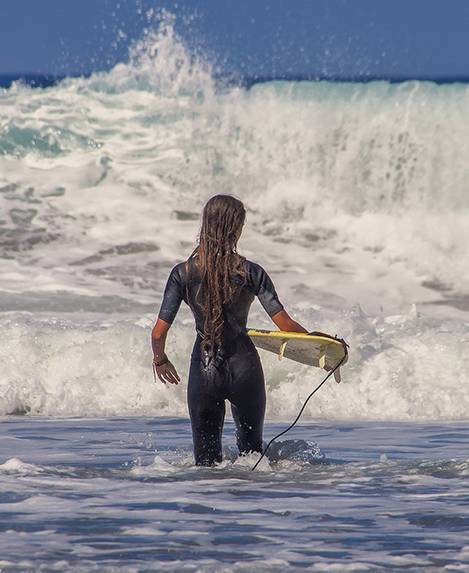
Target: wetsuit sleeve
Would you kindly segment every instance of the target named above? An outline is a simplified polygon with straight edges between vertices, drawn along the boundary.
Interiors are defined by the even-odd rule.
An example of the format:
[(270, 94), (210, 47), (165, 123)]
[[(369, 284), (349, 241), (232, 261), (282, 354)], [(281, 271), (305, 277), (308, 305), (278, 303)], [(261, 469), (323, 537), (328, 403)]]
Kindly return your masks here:
[(167, 281), (161, 306), (158, 317), (170, 324), (174, 321), (182, 301), (184, 298), (184, 291), (185, 287), (184, 280), (182, 273), (181, 265), (177, 265), (171, 272)]
[(273, 282), (268, 274), (261, 266), (254, 263), (249, 263), (251, 279), (252, 279), (255, 293), (267, 314), (271, 317), (285, 308), (280, 301), (276, 292)]

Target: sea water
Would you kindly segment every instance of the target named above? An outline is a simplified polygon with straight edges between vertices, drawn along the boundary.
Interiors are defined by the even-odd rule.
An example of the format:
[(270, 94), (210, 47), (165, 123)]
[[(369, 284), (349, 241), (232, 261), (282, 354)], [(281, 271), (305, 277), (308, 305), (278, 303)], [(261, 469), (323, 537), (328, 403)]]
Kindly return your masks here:
[[(469, 238), (468, 85), (421, 82), (355, 84), (271, 81), (246, 88), (220, 85), (207, 62), (188, 50), (174, 32), (170, 17), (133, 47), (128, 62), (87, 78), (69, 78), (52, 87), (33, 89), (19, 82), (0, 92), (0, 406), (2, 441), (0, 464), (0, 569), (7, 570), (237, 571), (302, 569), (321, 570), (469, 570), (468, 511)], [(196, 243), (201, 207), (210, 196), (220, 192), (237, 194), (249, 209), (239, 251), (267, 268), (289, 313), (308, 328), (342, 336), (351, 346), (341, 385), (329, 380), (311, 400), (300, 421), (252, 472), (257, 456), (236, 458), (233, 423), (227, 415), (224, 462), (217, 468), (194, 468), (185, 393), (194, 329), (189, 310), (182, 308), (168, 338), (168, 354), (181, 374), (182, 384), (171, 388), (152, 381), (149, 339), (169, 270), (189, 255)], [(266, 441), (286, 428), (325, 373), (262, 352), (267, 388)], [(270, 327), (269, 319), (256, 302), (249, 320), (252, 327)]]

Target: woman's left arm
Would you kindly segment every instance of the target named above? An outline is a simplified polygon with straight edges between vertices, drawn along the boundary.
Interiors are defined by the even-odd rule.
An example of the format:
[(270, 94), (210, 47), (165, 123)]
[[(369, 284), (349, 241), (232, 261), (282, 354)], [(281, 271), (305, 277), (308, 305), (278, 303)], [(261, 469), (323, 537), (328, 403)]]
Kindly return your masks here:
[(159, 317), (152, 331), (151, 340), (154, 357), (153, 358), (153, 367), (159, 379), (164, 383), (168, 382), (172, 384), (178, 384), (180, 378), (173, 364), (169, 360), (165, 352), (166, 337), (171, 325)]
[(282, 310), (277, 313), (271, 317), (273, 321), (276, 325), (281, 331), (290, 332), (309, 333), (302, 325), (292, 319), (285, 310)]
[[(277, 325), (280, 330), (287, 332), (291, 332), (308, 333), (308, 331), (302, 326), (291, 318), (286, 312), (287, 311), (282, 310), (276, 314), (272, 318), (273, 322)], [(330, 367), (325, 367), (326, 372), (331, 369)], [(348, 358), (343, 362), (346, 363)]]

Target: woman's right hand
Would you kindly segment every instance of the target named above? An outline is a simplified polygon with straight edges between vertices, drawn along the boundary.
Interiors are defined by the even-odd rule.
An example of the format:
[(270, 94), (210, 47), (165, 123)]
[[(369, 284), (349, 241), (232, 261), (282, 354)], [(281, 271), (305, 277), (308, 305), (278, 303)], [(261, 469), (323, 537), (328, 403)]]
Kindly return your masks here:
[(166, 382), (177, 385), (180, 380), (180, 378), (174, 366), (168, 359), (167, 361), (159, 366), (153, 363), (154, 370), (162, 383), (166, 383)]

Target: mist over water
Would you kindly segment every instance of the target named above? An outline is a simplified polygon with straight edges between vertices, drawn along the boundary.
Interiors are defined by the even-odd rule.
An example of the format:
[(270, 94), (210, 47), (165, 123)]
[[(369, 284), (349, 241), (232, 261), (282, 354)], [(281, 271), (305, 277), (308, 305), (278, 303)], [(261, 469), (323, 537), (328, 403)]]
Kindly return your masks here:
[[(344, 336), (352, 347), (341, 385), (328, 384), (304, 416), (332, 420), (426, 420), (467, 418), (469, 399), (464, 389), (469, 370), (469, 253), (468, 85), (438, 85), (428, 82), (354, 84), (273, 81), (246, 88), (219, 85), (207, 60), (188, 50), (174, 31), (172, 15), (166, 15), (158, 29), (149, 29), (129, 55), (129, 61), (89, 78), (70, 78), (53, 87), (32, 89), (19, 83), (0, 93), (0, 305), (1, 313), (0, 414), (27, 413), (54, 416), (186, 415), (185, 384), (167, 390), (151, 380), (149, 336), (171, 266), (188, 257), (196, 242), (199, 212), (208, 197), (220, 192), (237, 194), (248, 206), (248, 221), (240, 244), (242, 253), (267, 268), (288, 311), (307, 327)], [(268, 416), (290, 418), (321, 378), (322, 372), (262, 354), (268, 386)], [(183, 308), (171, 332), (168, 351), (185, 379), (194, 333), (190, 313)], [(268, 317), (254, 305), (250, 325), (268, 328)]]

